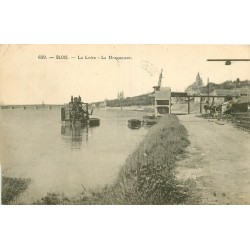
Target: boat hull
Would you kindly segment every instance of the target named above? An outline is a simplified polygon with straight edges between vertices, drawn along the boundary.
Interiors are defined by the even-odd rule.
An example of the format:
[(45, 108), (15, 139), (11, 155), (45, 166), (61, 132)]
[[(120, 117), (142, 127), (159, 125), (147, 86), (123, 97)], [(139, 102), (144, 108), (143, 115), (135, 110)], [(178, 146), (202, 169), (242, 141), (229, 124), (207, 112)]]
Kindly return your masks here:
[(132, 129), (139, 129), (141, 126), (142, 122), (140, 120), (134, 119), (130, 119), (132, 120), (128, 120), (128, 127)]

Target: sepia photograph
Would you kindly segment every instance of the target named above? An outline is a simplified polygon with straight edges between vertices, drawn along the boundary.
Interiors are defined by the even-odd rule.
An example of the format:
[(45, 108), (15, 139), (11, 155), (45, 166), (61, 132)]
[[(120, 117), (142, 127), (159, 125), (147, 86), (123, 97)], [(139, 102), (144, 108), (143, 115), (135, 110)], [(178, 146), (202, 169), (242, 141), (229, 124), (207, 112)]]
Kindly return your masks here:
[(247, 249), (249, 244), (248, 238), (250, 194), (250, 64), (249, 2), (244, 0), (230, 1), (167, 0), (145, 1), (86, 0), (60, 1), (2, 0), (1, 4), (0, 27), (0, 237), (2, 249), (83, 249), (166, 249)]
[(24, 45), (4, 45), (0, 46), (0, 153), (1, 175), (1, 205), (241, 205), (250, 204), (250, 45), (169, 45), (165, 44), (147, 45), (140, 44), (130, 45), (113, 44), (107, 45), (55, 45), (36, 44)]

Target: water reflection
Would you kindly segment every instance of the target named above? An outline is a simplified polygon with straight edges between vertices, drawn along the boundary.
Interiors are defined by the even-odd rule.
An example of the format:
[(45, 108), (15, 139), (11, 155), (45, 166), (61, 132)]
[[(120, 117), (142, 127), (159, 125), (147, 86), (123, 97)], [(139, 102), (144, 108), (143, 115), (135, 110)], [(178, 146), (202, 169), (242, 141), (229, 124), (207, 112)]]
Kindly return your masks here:
[[(67, 196), (74, 196), (83, 191), (81, 184), (88, 188), (97, 188), (113, 182), (126, 159), (133, 152), (149, 131), (145, 126), (137, 130), (127, 129), (127, 121), (130, 119), (143, 119), (144, 112), (99, 109), (95, 111), (95, 115), (101, 119), (101, 125), (97, 127), (85, 127), (77, 126), (71, 127), (67, 124), (60, 122), (60, 109), (40, 109), (36, 110), (27, 108), (26, 110), (21, 109), (7, 110), (0, 110), (0, 119), (5, 121), (1, 123), (0, 134), (4, 135), (3, 142), (3, 146), (8, 150), (0, 151), (2, 170), (7, 171), (9, 176), (29, 178), (33, 179), (22, 201), (26, 204), (31, 204), (44, 196), (49, 192), (63, 193)], [(0, 149), (2, 147), (0, 138)]]
[(87, 125), (75, 124), (62, 124), (61, 127), (61, 134), (63, 139), (66, 143), (71, 144), (71, 149), (74, 150), (79, 150), (81, 147), (82, 142), (88, 142), (89, 132), (89, 128)]

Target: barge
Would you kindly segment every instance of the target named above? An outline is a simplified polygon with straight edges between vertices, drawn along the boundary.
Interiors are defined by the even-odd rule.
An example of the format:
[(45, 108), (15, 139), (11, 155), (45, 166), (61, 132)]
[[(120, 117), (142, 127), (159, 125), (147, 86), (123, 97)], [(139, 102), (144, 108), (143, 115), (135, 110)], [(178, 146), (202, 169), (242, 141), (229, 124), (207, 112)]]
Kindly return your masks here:
[(98, 118), (90, 118), (93, 112), (92, 108), (90, 113), (89, 110), (89, 104), (84, 102), (81, 100), (81, 96), (77, 97), (75, 97), (71, 96), (71, 101), (63, 106), (61, 109), (61, 121), (63, 121), (70, 124), (76, 124), (94, 126), (99, 126), (100, 124), (100, 119)]

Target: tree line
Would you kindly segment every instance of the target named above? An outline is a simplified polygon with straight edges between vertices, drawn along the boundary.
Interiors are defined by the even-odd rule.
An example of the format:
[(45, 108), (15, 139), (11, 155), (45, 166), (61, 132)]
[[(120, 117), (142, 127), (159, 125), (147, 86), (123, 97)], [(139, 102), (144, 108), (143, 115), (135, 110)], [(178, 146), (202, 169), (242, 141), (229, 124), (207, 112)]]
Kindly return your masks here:
[(151, 95), (149, 94), (145, 94), (143, 95), (132, 97), (128, 97), (121, 99), (106, 100), (106, 106), (111, 107), (129, 106), (144, 106), (151, 105), (154, 103), (154, 99), (148, 95)]

